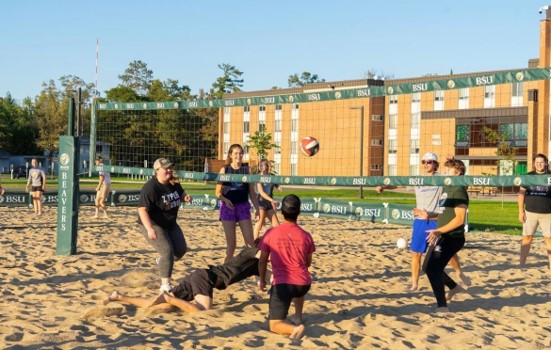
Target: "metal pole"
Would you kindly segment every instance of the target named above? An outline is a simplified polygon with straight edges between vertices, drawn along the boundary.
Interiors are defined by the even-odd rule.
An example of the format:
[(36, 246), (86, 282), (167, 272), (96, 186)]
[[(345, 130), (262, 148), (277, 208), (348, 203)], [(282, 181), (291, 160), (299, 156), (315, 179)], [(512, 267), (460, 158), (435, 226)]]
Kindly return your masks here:
[[(362, 106), (358, 109), (360, 109), (360, 119), (361, 117), (360, 124), (360, 159), (359, 163), (360, 169), (360, 177), (363, 177), (363, 161), (364, 139), (364, 107)], [(360, 185), (359, 192), (359, 198), (363, 200), (363, 186)]]

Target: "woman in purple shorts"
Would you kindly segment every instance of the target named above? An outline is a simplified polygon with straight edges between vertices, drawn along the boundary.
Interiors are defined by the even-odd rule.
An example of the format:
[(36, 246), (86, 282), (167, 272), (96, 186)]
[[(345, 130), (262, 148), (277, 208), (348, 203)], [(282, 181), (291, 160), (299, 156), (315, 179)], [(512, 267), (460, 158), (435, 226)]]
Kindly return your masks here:
[[(218, 182), (216, 186), (216, 197), (221, 201), (220, 210), (220, 219), (222, 223), (227, 241), (226, 256), (225, 261), (233, 257), (236, 247), (236, 228), (238, 223), (241, 230), (246, 246), (254, 246), (254, 236), (250, 210), (249, 198), (255, 207), (255, 217), (258, 217), (259, 211), (254, 184), (250, 183), (236, 182)], [(242, 163), (244, 151), (240, 144), (234, 144), (230, 146), (226, 159), (226, 165), (220, 170), (219, 174), (241, 174), (245, 175), (250, 174), (249, 166)]]

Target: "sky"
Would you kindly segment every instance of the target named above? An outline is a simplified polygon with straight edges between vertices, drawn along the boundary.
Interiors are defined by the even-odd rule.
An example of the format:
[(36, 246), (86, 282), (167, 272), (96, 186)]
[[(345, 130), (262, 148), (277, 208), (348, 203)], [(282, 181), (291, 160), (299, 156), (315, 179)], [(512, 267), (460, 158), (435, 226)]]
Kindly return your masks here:
[(119, 78), (133, 61), (142, 60), (153, 73), (153, 77), (162, 81), (172, 79), (190, 87), (194, 95), (201, 89), (208, 90), (222, 73), (217, 65), (227, 63), (243, 72), (244, 91), (268, 90), (275, 86), (285, 89), (289, 75), (306, 71), (328, 81), (363, 79), (368, 71), (396, 78), (408, 78), (431, 74), (467, 73), (527, 67), (528, 59), (539, 57), (539, 21), (546, 17), (538, 12), (542, 6), (551, 5), (551, 0), (468, 0), (457, 1), (437, 0), (281, 0), (275, 1), (253, 0), (148, 0), (97, 0), (93, 1), (55, 0), (0, 0), (0, 98), (10, 94), (16, 100), (39, 95), (43, 84), (52, 80), (60, 87), (59, 79), (66, 75), (76, 76), (88, 83), (97, 83), (100, 94), (120, 84)]

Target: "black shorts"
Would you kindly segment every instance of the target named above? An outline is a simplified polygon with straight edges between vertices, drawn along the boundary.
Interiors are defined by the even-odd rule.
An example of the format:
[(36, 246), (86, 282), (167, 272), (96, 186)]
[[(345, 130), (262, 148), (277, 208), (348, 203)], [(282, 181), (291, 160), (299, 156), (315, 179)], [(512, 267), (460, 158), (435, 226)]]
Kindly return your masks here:
[(269, 320), (285, 320), (287, 317), (291, 303), (293, 298), (299, 298), (305, 296), (310, 289), (311, 285), (276, 284), (271, 287), (269, 306)]
[(183, 300), (190, 301), (194, 300), (195, 296), (199, 294), (200, 295), (209, 296), (211, 299), (213, 296), (213, 284), (207, 270), (203, 269), (200, 269), (195, 271), (186, 277), (176, 286), (170, 291), (178, 298)]
[(32, 192), (43, 192), (42, 186), (32, 186), (31, 191)]
[(273, 210), (273, 206), (271, 202), (266, 200), (262, 198), (259, 198), (258, 202), (259, 208), (264, 210), (266, 211)]

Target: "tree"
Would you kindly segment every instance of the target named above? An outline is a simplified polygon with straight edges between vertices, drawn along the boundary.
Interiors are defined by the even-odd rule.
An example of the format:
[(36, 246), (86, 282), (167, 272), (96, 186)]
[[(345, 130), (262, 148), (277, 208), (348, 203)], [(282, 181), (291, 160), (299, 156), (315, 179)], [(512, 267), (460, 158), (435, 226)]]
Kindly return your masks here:
[(239, 92), (243, 86), (243, 79), (238, 79), (242, 77), (243, 72), (239, 71), (235, 66), (228, 64), (219, 64), (218, 68), (223, 70), (223, 76), (217, 78), (216, 82), (212, 84), (211, 95), (217, 98), (222, 98), (224, 93), (232, 93)]
[(247, 142), (247, 146), (251, 149), (255, 150), (255, 152), (259, 160), (266, 158), (268, 151), (274, 148), (278, 148), (280, 147), (272, 142), (272, 135), (265, 132), (264, 128), (260, 128), (262, 129), (257, 131), (252, 135), (250, 136)]
[(381, 72), (375, 71), (377, 70), (369, 69), (365, 74), (368, 79), (383, 79), (383, 80), (395, 78), (393, 74), (387, 74), (381, 71)]
[[(496, 162), (497, 168), (501, 175), (513, 175), (515, 171), (516, 159), (518, 148), (511, 145), (510, 140), (512, 136), (507, 133), (505, 129), (499, 132), (489, 127), (484, 126), (483, 130), (485, 134), (486, 140), (492, 143), (497, 143), (496, 156), (503, 158)], [(503, 185), (501, 190), (502, 194), (502, 208), (504, 204), (504, 189)]]
[(309, 84), (321, 82), (325, 82), (325, 79), (320, 79), (317, 74), (313, 74), (309, 72), (303, 72), (300, 76), (296, 73), (292, 75), (289, 76), (288, 81), (288, 86), (291, 87), (300, 87)]
[(142, 96), (146, 96), (153, 80), (153, 71), (147, 68), (147, 64), (139, 60), (135, 60), (130, 63), (128, 67), (123, 74), (118, 76), (122, 83), (122, 86), (128, 87), (135, 91), (137, 95)]

